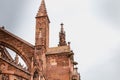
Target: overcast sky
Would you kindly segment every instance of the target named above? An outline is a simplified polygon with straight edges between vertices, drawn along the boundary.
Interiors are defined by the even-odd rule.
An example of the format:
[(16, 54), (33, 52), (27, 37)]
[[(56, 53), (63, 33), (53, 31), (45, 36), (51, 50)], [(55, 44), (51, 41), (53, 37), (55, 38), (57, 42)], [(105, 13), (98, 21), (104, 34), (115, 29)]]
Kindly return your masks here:
[[(75, 59), (79, 64), (78, 66), (81, 77), (82, 80), (120, 80), (120, 50), (120, 1), (118, 0), (45, 0), (46, 2), (47, 11), (51, 22), (50, 25), (50, 46), (57, 46), (60, 28), (60, 23), (63, 22), (66, 33), (67, 41), (71, 41), (71, 49), (74, 51), (75, 55)], [(0, 26), (4, 25), (7, 30), (13, 33), (27, 41), (33, 44), (34, 44), (35, 21), (35, 17), (39, 7), (41, 0), (0, 0)]]

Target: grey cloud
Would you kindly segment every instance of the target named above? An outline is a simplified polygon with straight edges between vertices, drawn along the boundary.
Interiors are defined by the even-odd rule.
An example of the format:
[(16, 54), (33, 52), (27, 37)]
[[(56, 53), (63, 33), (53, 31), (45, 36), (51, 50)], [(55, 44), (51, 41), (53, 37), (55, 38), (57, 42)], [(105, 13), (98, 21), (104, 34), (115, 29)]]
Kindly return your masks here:
[(20, 17), (21, 17), (22, 10), (24, 6), (25, 2), (24, 0), (17, 0), (19, 1), (13, 0), (8, 1), (10, 0), (2, 0), (0, 3), (0, 23), (1, 27), (2, 25), (6, 26), (10, 29), (13, 30), (10, 28), (15, 28), (15, 26), (18, 26), (16, 25), (20, 22), (18, 22)]
[(120, 51), (119, 47), (115, 49), (114, 49), (113, 53), (114, 53), (113, 57), (107, 60), (104, 60), (104, 62), (101, 58), (102, 63), (97, 63), (99, 64), (92, 66), (94, 67), (90, 67), (92, 68), (88, 70), (85, 74), (87, 74), (86, 79), (87, 80), (119, 80), (120, 78), (119, 76), (120, 72), (120, 68), (119, 70), (120, 66)]
[(98, 14), (99, 14), (100, 18), (102, 16), (103, 19), (105, 19), (111, 23), (112, 21), (112, 23), (120, 25), (120, 7), (119, 9), (120, 5), (120, 1), (118, 0), (92, 0), (95, 2), (93, 7), (94, 7), (95, 12)]

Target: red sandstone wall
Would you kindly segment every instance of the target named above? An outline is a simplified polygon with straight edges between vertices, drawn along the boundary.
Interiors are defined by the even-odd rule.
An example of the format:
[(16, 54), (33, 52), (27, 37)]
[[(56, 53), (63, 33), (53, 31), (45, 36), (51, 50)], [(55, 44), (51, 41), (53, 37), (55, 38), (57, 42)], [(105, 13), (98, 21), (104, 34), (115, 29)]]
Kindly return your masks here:
[(47, 78), (50, 80), (70, 80), (70, 74), (69, 61), (68, 57), (65, 55), (48, 55), (47, 58)]

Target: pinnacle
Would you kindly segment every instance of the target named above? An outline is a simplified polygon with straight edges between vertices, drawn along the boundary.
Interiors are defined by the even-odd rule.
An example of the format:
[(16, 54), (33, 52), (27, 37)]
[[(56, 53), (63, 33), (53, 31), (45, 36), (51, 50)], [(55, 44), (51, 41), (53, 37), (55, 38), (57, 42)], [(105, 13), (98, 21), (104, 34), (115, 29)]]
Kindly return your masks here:
[(43, 0), (41, 1), (41, 5), (40, 6), (36, 17), (47, 16), (46, 6), (45, 5), (45, 1)]
[(63, 25), (65, 24), (61, 23), (61, 33), (64, 33), (64, 30)]
[(68, 45), (66, 43), (65, 36), (65, 32), (63, 26), (65, 24), (61, 23), (61, 31), (59, 33), (59, 42), (58, 46), (63, 46)]

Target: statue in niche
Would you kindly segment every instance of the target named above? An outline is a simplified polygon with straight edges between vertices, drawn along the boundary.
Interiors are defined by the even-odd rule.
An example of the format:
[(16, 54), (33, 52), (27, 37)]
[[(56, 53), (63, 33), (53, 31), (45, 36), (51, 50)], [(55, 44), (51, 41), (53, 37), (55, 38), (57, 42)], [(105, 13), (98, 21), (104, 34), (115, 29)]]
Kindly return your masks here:
[(35, 71), (33, 76), (33, 80), (39, 80), (39, 75), (37, 71)]

